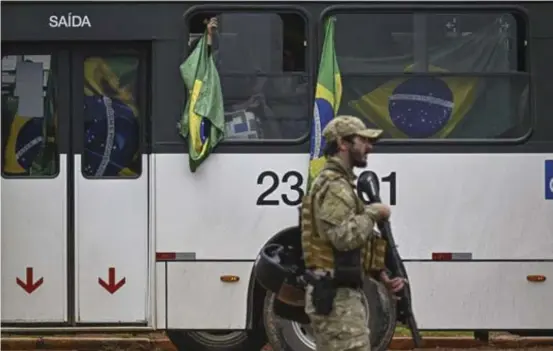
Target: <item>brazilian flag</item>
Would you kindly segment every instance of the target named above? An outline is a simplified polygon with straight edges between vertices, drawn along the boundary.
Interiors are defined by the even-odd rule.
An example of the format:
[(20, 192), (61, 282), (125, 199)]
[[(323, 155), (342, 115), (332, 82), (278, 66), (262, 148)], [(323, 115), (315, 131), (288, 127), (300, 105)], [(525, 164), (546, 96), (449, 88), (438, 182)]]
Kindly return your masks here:
[(325, 36), (318, 73), (318, 77), (316, 89), (313, 121), (312, 126), (310, 146), (310, 160), (309, 169), (308, 190), (311, 182), (322, 169), (326, 160), (323, 155), (323, 151), (326, 144), (322, 132), (326, 126), (336, 115), (340, 106), (342, 94), (342, 85), (340, 72), (335, 51), (334, 35), (335, 25), (335, 17), (329, 17), (325, 25)]
[(189, 57), (180, 65), (181, 76), (188, 91), (187, 103), (181, 120), (178, 125), (180, 135), (184, 138), (188, 138), (189, 150), (189, 165), (191, 172), (195, 172), (198, 167), (204, 162), (224, 136), (224, 110), (222, 92), (219, 76), (213, 58), (208, 52), (205, 32)]
[[(16, 176), (26, 176), (30, 175), (34, 164), (40, 156), (43, 151), (44, 143), (44, 127), (45, 119), (41, 117), (27, 117), (17, 114), (17, 103), (12, 101), (6, 103), (13, 106), (8, 107), (9, 114), (13, 116), (9, 128), (9, 133), (4, 151), (4, 171), (7, 175)], [(4, 115), (3, 118), (9, 117)]]
[[(362, 96), (357, 100), (353, 100), (348, 103), (369, 121), (383, 130), (393, 138), (431, 138), (436, 139), (447, 138), (472, 107), (477, 94), (478, 78), (470, 77), (416, 76), (405, 76), (400, 78), (390, 80)], [(447, 72), (446, 70), (435, 66), (429, 66), (429, 72)], [(405, 71), (410, 71), (413, 66), (409, 66)]]
[(54, 175), (57, 171), (57, 163), (56, 165), (58, 151), (56, 138), (57, 116), (57, 112), (56, 108), (57, 104), (57, 87), (55, 65), (50, 64), (51, 70), (48, 76), (46, 96), (44, 100), (45, 104), (44, 113), (45, 113), (44, 120), (42, 123), (42, 144), (38, 155), (33, 162), (30, 171), (30, 175), (39, 175), (43, 176)]
[(115, 56), (111, 58), (90, 57), (85, 60), (84, 67), (85, 80), (84, 91), (84, 103), (85, 127), (84, 134), (85, 150), (83, 158), (83, 171), (85, 175), (99, 177), (114, 176), (121, 177), (136, 176), (139, 170), (141, 160), (139, 151), (140, 139), (139, 111), (136, 105), (134, 94), (137, 86), (136, 78), (139, 60), (135, 57), (129, 56)]
[(46, 98), (44, 100), (44, 116), (24, 116), (18, 113), (18, 98), (13, 96), (3, 96), (2, 103), (2, 118), (9, 121), (5, 124), (9, 130), (4, 150), (4, 171), (7, 175), (16, 176), (47, 176), (54, 175), (57, 170), (56, 160), (55, 129), (55, 104), (56, 94), (54, 78), (56, 72), (50, 71), (48, 78)]

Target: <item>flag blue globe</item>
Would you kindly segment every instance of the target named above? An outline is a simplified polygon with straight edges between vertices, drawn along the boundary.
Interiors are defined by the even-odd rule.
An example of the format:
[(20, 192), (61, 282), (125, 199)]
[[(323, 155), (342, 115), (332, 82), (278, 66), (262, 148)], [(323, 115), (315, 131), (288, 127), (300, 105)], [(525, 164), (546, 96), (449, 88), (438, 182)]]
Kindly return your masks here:
[(42, 134), (43, 132), (43, 128), (44, 118), (31, 118), (23, 124), (17, 134), (15, 146), (16, 158), (18, 164), (27, 172), (29, 171), (35, 158), (37, 157), (42, 146), (43, 138)]
[(204, 118), (202, 118), (200, 125), (200, 139), (202, 144), (204, 144), (207, 140), (209, 136), (209, 132), (211, 127), (211, 123), (208, 119)]
[(86, 96), (85, 101), (85, 136), (85, 155), (83, 167), (83, 172), (89, 176), (117, 176), (120, 171), (131, 164), (138, 150), (139, 144), (139, 127), (138, 120), (129, 106), (118, 100), (100, 96)]
[(394, 90), (388, 105), (390, 117), (395, 127), (411, 138), (426, 138), (431, 136), (440, 131), (448, 122), (451, 118), (453, 113), (453, 94), (446, 82), (439, 78), (435, 77), (413, 77), (398, 85)]
[(315, 139), (316, 135), (315, 130), (315, 123), (313, 123), (312, 128), (310, 148), (310, 154), (316, 158), (321, 156), (324, 149), (326, 145), (326, 141), (322, 135), (322, 133), (327, 124), (331, 121), (334, 116), (334, 111), (333, 107), (330, 102), (322, 98), (316, 98), (315, 103), (314, 112), (316, 116), (320, 122), (320, 135), (321, 139), (319, 145), (320, 147), (317, 154), (315, 154), (316, 141)]

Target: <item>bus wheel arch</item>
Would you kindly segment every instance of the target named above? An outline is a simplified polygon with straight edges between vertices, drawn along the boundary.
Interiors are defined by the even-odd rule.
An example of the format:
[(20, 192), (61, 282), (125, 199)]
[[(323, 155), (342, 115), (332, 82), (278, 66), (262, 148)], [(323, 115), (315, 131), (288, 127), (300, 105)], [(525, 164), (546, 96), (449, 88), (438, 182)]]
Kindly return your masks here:
[[(364, 299), (365, 307), (369, 309), (369, 320), (371, 343), (371, 350), (376, 351), (387, 351), (395, 332), (397, 321), (397, 307), (396, 302), (392, 295), (383, 284), (371, 278), (367, 278), (365, 285), (365, 297)], [(263, 321), (269, 343), (274, 346), (276, 350), (291, 351), (315, 351), (315, 341), (309, 324), (302, 324), (295, 321), (284, 319), (278, 316), (274, 311), (274, 304), (278, 302), (275, 294), (271, 292), (267, 292), (263, 309)]]
[[(267, 293), (267, 290), (258, 283), (255, 275), (255, 271), (257, 262), (256, 260), (252, 269), (248, 294), (248, 325), (258, 323), (263, 327), (263, 310)], [(264, 244), (260, 250), (270, 244), (279, 244), (284, 246), (295, 245), (301, 245), (301, 232), (299, 226), (294, 226), (292, 227), (288, 227), (280, 231), (274, 235)]]
[[(267, 342), (267, 338), (265, 328), (263, 321), (263, 311), (264, 303), (267, 292), (257, 281), (255, 275), (255, 262), (251, 272), (249, 283), (247, 301), (247, 326), (252, 329), (239, 331), (192, 331), (171, 329), (167, 330), (167, 335), (178, 350), (219, 351), (258, 350), (262, 348)], [(295, 227), (291, 227), (283, 230), (273, 236), (263, 247), (272, 243), (279, 243), (283, 245), (292, 240), (295, 233), (298, 233), (299, 228)]]
[[(256, 282), (251, 293), (255, 298), (256, 305), (253, 310), (255, 317), (261, 317), (269, 342), (274, 348), (285, 351), (315, 351), (315, 345), (307, 317), (303, 311), (303, 306), (295, 305), (289, 305), (276, 298), (277, 294), (264, 288)], [(396, 302), (392, 295), (383, 284), (371, 278), (367, 278), (365, 285), (365, 304), (369, 310), (369, 321), (371, 329), (371, 349), (379, 351), (386, 350), (393, 337), (397, 321)], [(263, 247), (273, 244), (277, 244), (287, 248), (291, 246), (295, 248), (301, 247), (301, 232), (298, 226), (287, 228), (274, 235)], [(257, 304), (262, 297), (262, 310)], [(252, 274), (252, 279), (256, 280), (256, 276)], [(256, 315), (261, 312), (261, 316)]]

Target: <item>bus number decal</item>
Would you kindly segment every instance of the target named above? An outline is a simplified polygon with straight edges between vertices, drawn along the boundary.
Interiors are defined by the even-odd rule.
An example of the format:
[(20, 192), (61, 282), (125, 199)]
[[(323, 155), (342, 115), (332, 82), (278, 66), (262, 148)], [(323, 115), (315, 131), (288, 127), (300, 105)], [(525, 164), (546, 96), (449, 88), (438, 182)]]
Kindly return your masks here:
[(389, 191), (390, 205), (396, 205), (396, 172), (391, 172), (388, 176), (382, 177), (382, 182), (388, 182), (389, 184)]
[[(288, 189), (279, 196), (283, 203), (289, 206), (296, 206), (300, 204), (304, 195), (302, 187), (304, 179), (301, 173), (292, 170), (283, 174), (281, 178), (273, 171), (265, 171), (260, 174), (257, 179), (257, 184), (260, 185), (268, 184), (268, 187), (258, 196), (256, 204), (259, 206), (276, 206), (280, 205), (280, 199), (268, 199), (279, 187), (280, 183), (286, 184)], [(291, 192), (295, 194), (290, 194)]]

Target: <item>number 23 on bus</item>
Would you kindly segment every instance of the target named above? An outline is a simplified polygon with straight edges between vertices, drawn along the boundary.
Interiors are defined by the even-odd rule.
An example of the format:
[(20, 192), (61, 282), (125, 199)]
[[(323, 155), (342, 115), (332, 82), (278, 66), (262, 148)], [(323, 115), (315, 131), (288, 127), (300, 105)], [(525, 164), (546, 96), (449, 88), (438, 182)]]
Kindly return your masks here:
[[(264, 187), (264, 189), (257, 198), (256, 204), (259, 206), (279, 206), (281, 202), (288, 206), (299, 206), (304, 195), (304, 176), (299, 172), (294, 170), (288, 171), (280, 175), (274, 171), (268, 170), (260, 173), (257, 178), (257, 184)], [(397, 204), (396, 187), (396, 172), (393, 172), (380, 178), (382, 182), (389, 183), (389, 202), (392, 206)], [(363, 201), (368, 202), (368, 199), (362, 194), (358, 194)]]

